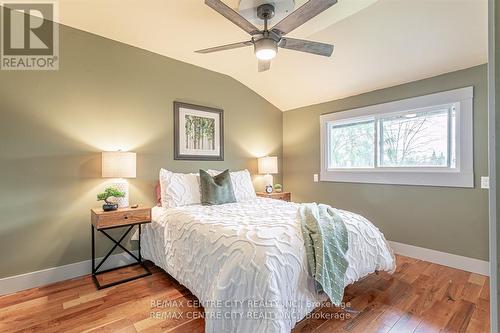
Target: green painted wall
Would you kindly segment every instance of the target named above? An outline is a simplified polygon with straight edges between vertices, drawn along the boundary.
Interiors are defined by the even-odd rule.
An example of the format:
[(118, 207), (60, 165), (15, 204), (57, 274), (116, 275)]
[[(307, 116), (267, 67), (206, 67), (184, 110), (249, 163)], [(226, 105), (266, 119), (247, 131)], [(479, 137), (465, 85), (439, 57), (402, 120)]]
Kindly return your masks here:
[[(487, 65), (481, 65), (476, 67), (446, 74), (440, 76), (316, 105), (301, 108), (285, 112), (283, 122), (284, 182), (286, 189), (292, 191), (294, 200), (321, 202), (362, 214), (380, 228), (390, 240), (445, 252), (479, 259), (488, 260), (488, 192), (480, 189), (480, 176), (487, 176)], [(470, 85), (474, 85), (474, 167), (476, 188), (470, 189), (431, 187), (325, 182), (313, 183), (313, 174), (320, 172), (320, 136), (319, 115), (326, 113), (340, 111), (453, 89)]]
[[(247, 168), (256, 173), (256, 155), (279, 154), (281, 167), (282, 143), (282, 112), (240, 83), (229, 77), (91, 34), (60, 26), (60, 70), (47, 72), (37, 71), (0, 71), (0, 240), (0, 278), (90, 259), (90, 234), (89, 209), (99, 205), (95, 200), (96, 193), (103, 188), (105, 180), (100, 178), (100, 151), (122, 149), (138, 152), (137, 179), (131, 179), (131, 203), (154, 204), (154, 187), (160, 167), (181, 171), (196, 171), (200, 168)], [(225, 120), (225, 162), (203, 162), (173, 161), (173, 100), (223, 108)], [(110, 246), (101, 237), (101, 251)], [(276, 182), (281, 182), (281, 175), (275, 175)]]

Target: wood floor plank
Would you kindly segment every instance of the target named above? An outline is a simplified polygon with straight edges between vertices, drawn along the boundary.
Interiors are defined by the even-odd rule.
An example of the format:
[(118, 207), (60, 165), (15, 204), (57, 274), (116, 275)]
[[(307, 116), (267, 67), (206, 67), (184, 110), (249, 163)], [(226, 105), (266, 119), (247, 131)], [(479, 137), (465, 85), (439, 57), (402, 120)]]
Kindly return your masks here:
[(480, 298), (476, 304), (475, 309), (468, 327), (466, 332), (471, 333), (487, 333), (490, 331), (489, 318), (489, 301)]
[(410, 333), (415, 331), (416, 329), (420, 324), (422, 320), (421, 318), (409, 312), (403, 315), (390, 330), (389, 333)]
[(193, 319), (181, 325), (176, 327), (170, 330), (165, 331), (165, 332), (174, 333), (184, 333), (188, 332), (193, 333), (203, 333), (204, 331), (204, 320), (200, 319)]
[(488, 303), (490, 300), (490, 286), (489, 279), (487, 278), (483, 286), (480, 294), (480, 298), (486, 300)]
[[(388, 333), (414, 332), (419, 333), (454, 332), (481, 333), (489, 332), (489, 281), (488, 277), (402, 256), (397, 256), (398, 267), (393, 275), (383, 272), (372, 274), (345, 289), (344, 300), (350, 306), (345, 309), (326, 304), (297, 324), (293, 333)], [(179, 332), (200, 333), (204, 331), (203, 308), (189, 305), (188, 301), (196, 301), (195, 297), (184, 287), (160, 269), (150, 264), (153, 275), (102, 290), (96, 289), (90, 276), (69, 280), (0, 297), (0, 332), (117, 332), (126, 333)], [(101, 281), (110, 281), (136, 272), (130, 269), (124, 272), (103, 276)], [(162, 302), (185, 301), (165, 308), (154, 305)], [(182, 314), (178, 317), (158, 316), (155, 312)]]
[(124, 331), (133, 329), (134, 332), (136, 332), (135, 328), (132, 328), (133, 324), (128, 318), (120, 318), (120, 319), (113, 321), (104, 323), (103, 325), (97, 326), (91, 329), (83, 331), (85, 333), (90, 333), (113, 332)]
[(448, 323), (444, 329), (445, 332), (466, 332), (466, 331), (475, 309), (475, 305), (467, 301), (459, 300), (455, 312)]
[(468, 281), (468, 282), (476, 284), (480, 286), (483, 286), (486, 282), (487, 278), (486, 276), (474, 273), (471, 273), (469, 278)]
[(461, 293), (460, 295), (460, 299), (468, 301), (474, 304), (478, 302), (482, 289), (483, 286), (475, 283), (468, 282), (466, 283), (465, 283)]
[[(334, 321), (336, 324), (336, 326), (342, 326), (346, 320), (350, 320), (353, 314), (347, 311), (343, 308), (336, 307), (330, 304), (325, 306), (318, 308), (301, 321), (296, 326), (293, 330), (294, 333), (309, 333), (317, 330), (320, 326), (326, 322), (330, 321)], [(343, 298), (346, 302), (347, 297)]]
[(441, 330), (436, 326), (424, 320), (422, 320), (419, 325), (415, 330), (414, 333), (439, 333)]

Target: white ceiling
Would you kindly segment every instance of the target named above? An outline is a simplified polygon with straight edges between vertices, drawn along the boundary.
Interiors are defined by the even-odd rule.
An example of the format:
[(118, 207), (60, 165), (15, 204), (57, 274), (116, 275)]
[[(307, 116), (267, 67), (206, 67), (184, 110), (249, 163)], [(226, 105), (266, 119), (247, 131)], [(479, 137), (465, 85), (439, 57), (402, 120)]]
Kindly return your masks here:
[[(469, 67), (487, 62), (487, 0), (340, 0), (337, 4), (291, 33), (290, 37), (304, 38), (335, 44), (335, 49), (332, 57), (328, 58), (281, 49), (274, 60), (270, 71), (257, 73), (257, 61), (251, 47), (210, 54), (195, 54), (195, 50), (249, 39), (248, 35), (199, 0), (60, 0), (60, 23), (232, 76), (284, 111), (299, 107), (345, 97)], [(239, 0), (225, 0), (226, 4), (237, 9)], [(296, 0), (297, 6), (306, 0)]]

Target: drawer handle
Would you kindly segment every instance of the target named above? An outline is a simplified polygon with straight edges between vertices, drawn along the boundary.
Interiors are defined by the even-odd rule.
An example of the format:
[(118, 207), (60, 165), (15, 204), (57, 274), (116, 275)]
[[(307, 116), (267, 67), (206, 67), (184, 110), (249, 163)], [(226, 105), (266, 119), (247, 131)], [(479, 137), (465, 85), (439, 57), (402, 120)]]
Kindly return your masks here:
[(127, 220), (128, 218), (128, 216), (124, 216), (124, 219)]

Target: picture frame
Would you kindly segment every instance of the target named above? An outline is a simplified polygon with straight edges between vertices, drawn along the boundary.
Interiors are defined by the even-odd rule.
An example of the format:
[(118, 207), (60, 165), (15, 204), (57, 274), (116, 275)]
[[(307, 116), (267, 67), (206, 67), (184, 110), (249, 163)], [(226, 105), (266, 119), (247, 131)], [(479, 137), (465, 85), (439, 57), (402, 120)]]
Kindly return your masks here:
[(174, 101), (174, 160), (220, 161), (224, 161), (224, 129), (223, 110), (215, 108)]

